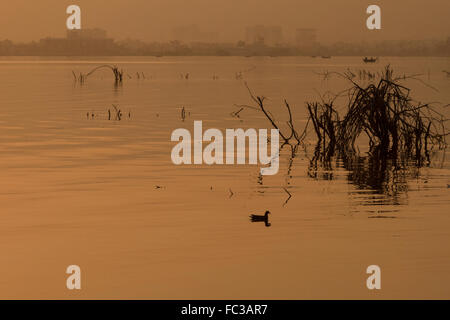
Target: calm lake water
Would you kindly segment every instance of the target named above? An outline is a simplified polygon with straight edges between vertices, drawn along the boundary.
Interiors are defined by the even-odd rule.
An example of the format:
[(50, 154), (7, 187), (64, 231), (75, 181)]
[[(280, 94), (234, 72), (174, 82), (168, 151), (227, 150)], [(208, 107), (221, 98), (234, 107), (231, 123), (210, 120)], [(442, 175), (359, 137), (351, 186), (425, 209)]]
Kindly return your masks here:
[[(206, 298), (227, 299), (378, 298), (450, 298), (450, 163), (444, 151), (432, 152), (430, 162), (421, 168), (409, 163), (380, 172), (376, 160), (368, 158), (362, 149), (360, 157), (351, 161), (333, 160), (331, 169), (312, 163), (314, 144), (300, 149), (292, 160), (289, 150), (283, 148), (278, 175), (259, 177), (259, 166), (174, 166), (171, 161), (171, 132), (178, 128), (193, 129), (193, 120), (203, 120), (203, 128), (270, 128), (270, 124), (259, 111), (244, 109), (238, 118), (232, 116), (240, 104), (252, 104), (243, 80), (235, 78), (239, 71), (254, 93), (268, 98), (268, 108), (282, 123), (288, 119), (282, 101), (286, 98), (292, 107), (296, 126), (303, 129), (307, 118), (305, 101), (319, 101), (319, 93), (338, 92), (347, 86), (336, 75), (325, 81), (318, 73), (362, 69), (377, 71), (390, 63), (397, 74), (416, 75), (433, 89), (417, 80), (405, 81), (418, 101), (450, 103), (450, 79), (441, 70), (450, 70), (450, 58), (382, 58), (378, 64), (364, 65), (360, 58), (282, 58), (260, 57), (66, 58), (0, 58), (0, 204), (0, 298), (126, 298), (177, 299)], [(85, 73), (104, 63), (115, 64), (124, 69), (126, 76), (122, 85), (115, 86), (110, 70), (94, 73), (83, 85), (74, 83), (72, 71)], [(382, 273), (382, 290), (375, 292), (366, 289), (366, 267), (373, 264), (380, 265)], [(80, 265), (82, 272), (82, 291), (66, 290), (66, 267), (72, 264)], [(262, 213), (271, 210), (270, 227), (249, 221), (249, 213)], [(124, 113), (122, 121), (108, 120), (108, 109), (113, 110), (113, 103)], [(187, 112), (185, 122), (180, 118), (183, 106)], [(449, 116), (448, 108), (436, 107)], [(189, 81), (179, 76), (188, 73)]]

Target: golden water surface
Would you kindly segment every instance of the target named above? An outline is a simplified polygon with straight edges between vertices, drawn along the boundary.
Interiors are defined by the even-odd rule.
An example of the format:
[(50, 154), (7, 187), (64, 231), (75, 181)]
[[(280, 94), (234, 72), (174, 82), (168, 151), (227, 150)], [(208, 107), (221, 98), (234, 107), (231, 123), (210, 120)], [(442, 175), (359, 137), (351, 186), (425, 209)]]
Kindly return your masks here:
[[(89, 58), (78, 59), (18, 57), (0, 59), (0, 298), (10, 298), (243, 299), (360, 298), (450, 298), (450, 164), (444, 151), (432, 152), (430, 162), (421, 167), (408, 162), (396, 168), (389, 166), (380, 172), (377, 159), (371, 159), (363, 152), (350, 162), (335, 158), (330, 169), (314, 162), (314, 144), (299, 149), (293, 159), (289, 149), (282, 149), (279, 174), (259, 177), (259, 165), (174, 166), (171, 161), (171, 132), (178, 128), (193, 129), (193, 120), (203, 120), (203, 128), (271, 128), (261, 112), (246, 108), (236, 117), (230, 114), (240, 109), (234, 105), (252, 103), (243, 81), (235, 76), (240, 71), (255, 94), (266, 96), (271, 112), (283, 123), (288, 119), (282, 100), (287, 99), (292, 106), (296, 125), (301, 130), (306, 122), (305, 101), (315, 101), (328, 90), (336, 92), (346, 86), (336, 77), (326, 80), (318, 74), (327, 70), (343, 72), (348, 68), (378, 70), (390, 62), (397, 73), (421, 74), (420, 79), (433, 86), (435, 90), (418, 81), (408, 81), (413, 96), (422, 101), (450, 103), (450, 81), (441, 70), (450, 68), (450, 60), (443, 58), (384, 58), (376, 65), (363, 65), (361, 58), (239, 58), (235, 57)], [(103, 63), (116, 64), (125, 70), (126, 76), (122, 85), (116, 85), (109, 70), (94, 73), (83, 85), (74, 82), (72, 71), (85, 73)], [(366, 268), (373, 264), (381, 266), (383, 289), (371, 291), (366, 288)], [(74, 263), (82, 269), (82, 290), (66, 289), (66, 268)], [(249, 221), (249, 213), (261, 214), (271, 210), (270, 227)], [(122, 110), (122, 120), (108, 119), (108, 109), (113, 110), (112, 103)], [(180, 118), (183, 106), (186, 111), (186, 120)], [(180, 76), (190, 74), (188, 81)]]

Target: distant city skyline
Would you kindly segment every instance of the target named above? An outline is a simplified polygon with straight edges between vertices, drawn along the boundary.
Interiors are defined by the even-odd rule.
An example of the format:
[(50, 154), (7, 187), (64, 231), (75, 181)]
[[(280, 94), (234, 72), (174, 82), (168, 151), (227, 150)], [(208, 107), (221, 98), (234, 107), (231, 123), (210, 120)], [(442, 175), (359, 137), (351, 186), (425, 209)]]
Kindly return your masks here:
[(332, 0), (317, 1), (271, 0), (260, 1), (252, 0), (233, 1), (211, 0), (194, 0), (189, 2), (178, 0), (144, 0), (110, 1), (106, 3), (100, 0), (42, 0), (36, 3), (26, 0), (4, 1), (9, 3), (2, 8), (2, 18), (0, 22), (0, 40), (9, 39), (13, 41), (35, 41), (48, 36), (62, 38), (65, 34), (66, 9), (68, 5), (77, 4), (82, 8), (82, 28), (101, 28), (108, 31), (109, 36), (116, 39), (137, 39), (145, 41), (168, 41), (173, 39), (173, 29), (196, 24), (206, 38), (216, 38), (222, 42), (233, 42), (246, 39), (246, 27), (258, 25), (282, 27), (284, 39), (294, 40), (296, 29), (316, 29), (321, 43), (391, 40), (443, 39), (450, 35), (450, 21), (447, 16), (450, 11), (450, 1), (442, 0), (405, 0), (395, 1), (379, 0), (375, 2), (382, 8), (382, 31), (370, 31), (365, 28), (366, 7), (373, 2), (366, 0), (348, 0), (344, 3)]
[(133, 39), (119, 40), (110, 37), (107, 31), (97, 28), (93, 29), (85, 28), (81, 29), (67, 30), (65, 37), (46, 37), (37, 41), (22, 43), (5, 40), (0, 40), (0, 56), (155, 56), (159, 57), (166, 56), (243, 56), (247, 57), (256, 56), (297, 56), (328, 57), (332, 55), (337, 56), (450, 56), (450, 37), (438, 40), (412, 40), (395, 41), (389, 40), (369, 42), (337, 42), (333, 44), (323, 44), (317, 41), (316, 29), (300, 28), (296, 30), (294, 42), (290, 44), (284, 43), (282, 29), (276, 26), (269, 26), (257, 25), (246, 28), (246, 41), (239, 41), (232, 43), (208, 42), (210, 35), (193, 26), (182, 27), (175, 31), (176, 41), (155, 42), (151, 41), (142, 41)]

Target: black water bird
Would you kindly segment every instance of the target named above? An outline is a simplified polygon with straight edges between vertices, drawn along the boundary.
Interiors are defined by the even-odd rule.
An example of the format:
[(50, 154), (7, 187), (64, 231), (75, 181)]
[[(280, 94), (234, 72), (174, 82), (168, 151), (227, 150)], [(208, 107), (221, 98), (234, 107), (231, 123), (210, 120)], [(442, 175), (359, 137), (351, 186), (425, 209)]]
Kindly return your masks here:
[(252, 223), (253, 222), (264, 222), (266, 227), (270, 227), (271, 225), (269, 222), (269, 217), (270, 211), (266, 211), (264, 215), (260, 215), (252, 214), (249, 216)]

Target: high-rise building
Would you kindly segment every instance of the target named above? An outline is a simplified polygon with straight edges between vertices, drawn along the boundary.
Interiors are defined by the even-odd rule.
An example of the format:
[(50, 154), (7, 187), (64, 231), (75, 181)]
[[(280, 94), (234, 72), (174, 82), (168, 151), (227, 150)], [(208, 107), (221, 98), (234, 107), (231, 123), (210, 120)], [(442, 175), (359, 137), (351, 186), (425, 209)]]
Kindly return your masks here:
[(297, 28), (295, 34), (295, 42), (298, 47), (311, 47), (317, 44), (317, 31), (316, 29), (308, 28)]
[(51, 52), (57, 55), (93, 55), (117, 52), (117, 47), (113, 39), (107, 37), (106, 31), (99, 29), (75, 29), (73, 30), (67, 30), (67, 34), (66, 38), (46, 38), (40, 40), (40, 47), (43, 52)]
[(172, 29), (172, 34), (173, 40), (175, 40), (186, 43), (203, 42), (207, 43), (218, 42), (218, 35), (216, 32), (202, 31), (198, 26), (194, 24), (195, 25), (180, 26)]
[(258, 25), (254, 26), (246, 27), (246, 44), (260, 44), (269, 46), (273, 46), (281, 44), (283, 40), (282, 28), (279, 26), (271, 26)]
[(97, 28), (93, 29), (79, 29), (67, 30), (67, 39), (72, 40), (93, 40), (106, 39), (107, 37), (107, 32), (102, 29)]

